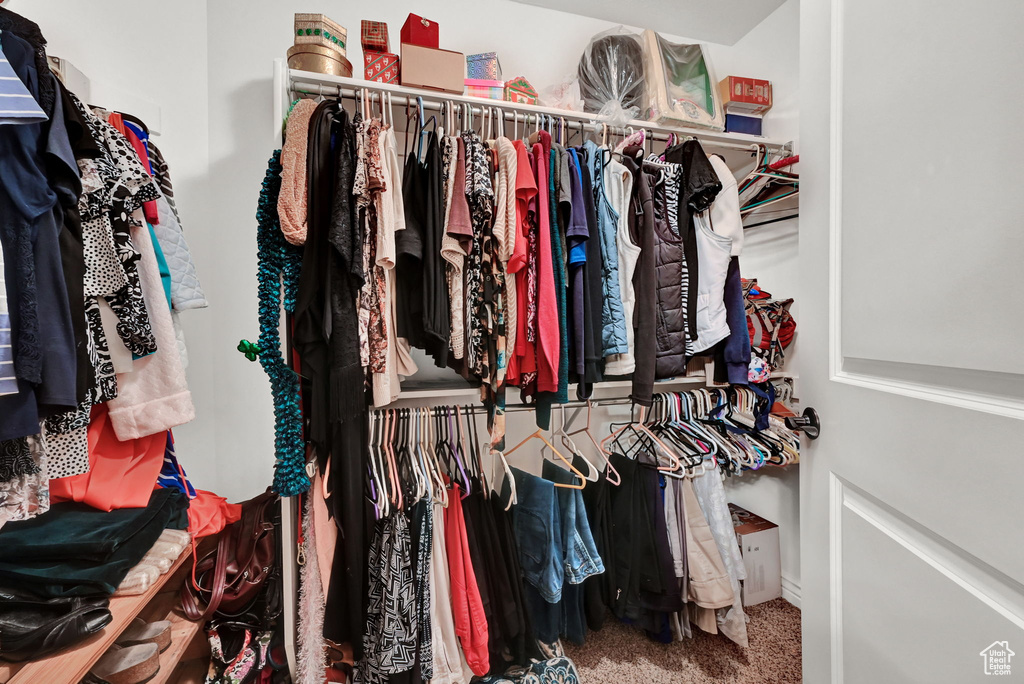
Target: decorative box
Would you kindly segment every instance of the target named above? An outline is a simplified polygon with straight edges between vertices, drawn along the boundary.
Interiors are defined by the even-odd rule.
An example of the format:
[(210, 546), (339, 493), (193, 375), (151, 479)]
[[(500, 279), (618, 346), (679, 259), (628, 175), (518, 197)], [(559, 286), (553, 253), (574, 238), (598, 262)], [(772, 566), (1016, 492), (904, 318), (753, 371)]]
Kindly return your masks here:
[(504, 100), (507, 101), (526, 104), (537, 104), (538, 96), (537, 92), (525, 77), (520, 76), (505, 82), (504, 87)]
[(403, 43), (401, 47), (402, 53), (402, 67), (400, 71), (401, 85), (437, 90), (459, 94), (464, 93), (465, 57), (462, 53), (418, 46)]
[(401, 30), (401, 43), (405, 44), (437, 49), (439, 48), (439, 31), (437, 23), (414, 14), (410, 13)]
[(318, 44), (293, 45), (287, 52), (287, 61), (289, 68), (294, 69), (344, 77), (351, 77), (353, 73), (353, 66), (346, 57), (342, 55), (334, 48), (328, 48)]
[(385, 22), (361, 20), (361, 45), (364, 50), (375, 51), (385, 53), (389, 53), (389, 41), (387, 24)]
[(501, 80), (501, 69), (496, 52), (489, 52), (477, 54), (467, 56), (467, 79)]
[(493, 99), (498, 100), (503, 100), (504, 82), (499, 80), (466, 78), (464, 82), (465, 84), (465, 94), (471, 96)]
[(363, 49), (364, 61), (364, 75), (366, 80), (387, 83), (397, 83), (399, 76), (399, 58), (396, 54)]
[(295, 13), (294, 18), (294, 45), (314, 44), (334, 49), (340, 52), (342, 56), (346, 56), (347, 30), (323, 14), (303, 13)]

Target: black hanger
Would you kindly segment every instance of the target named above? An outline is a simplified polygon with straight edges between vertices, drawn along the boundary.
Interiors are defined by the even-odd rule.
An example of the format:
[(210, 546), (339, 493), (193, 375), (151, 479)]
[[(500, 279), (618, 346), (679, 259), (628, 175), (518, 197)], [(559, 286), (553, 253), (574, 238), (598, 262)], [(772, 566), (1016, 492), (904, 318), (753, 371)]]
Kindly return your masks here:
[(131, 114), (124, 112), (116, 112), (121, 116), (123, 120), (132, 122), (143, 130), (148, 137), (150, 132), (148, 127), (142, 120), (135, 116)]

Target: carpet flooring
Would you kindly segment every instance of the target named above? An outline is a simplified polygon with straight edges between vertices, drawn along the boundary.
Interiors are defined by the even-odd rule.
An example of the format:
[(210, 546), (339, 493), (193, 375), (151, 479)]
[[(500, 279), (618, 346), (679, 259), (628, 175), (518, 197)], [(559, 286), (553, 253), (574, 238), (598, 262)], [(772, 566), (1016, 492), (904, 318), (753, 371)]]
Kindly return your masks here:
[(801, 627), (800, 610), (781, 598), (747, 608), (749, 648), (743, 649), (721, 635), (709, 635), (693, 627), (694, 639), (663, 645), (650, 640), (638, 629), (622, 624), (610, 616), (601, 631), (588, 633), (586, 644), (579, 648), (563, 641), (566, 654), (576, 663), (582, 684), (692, 684), (797, 684), (801, 682)]

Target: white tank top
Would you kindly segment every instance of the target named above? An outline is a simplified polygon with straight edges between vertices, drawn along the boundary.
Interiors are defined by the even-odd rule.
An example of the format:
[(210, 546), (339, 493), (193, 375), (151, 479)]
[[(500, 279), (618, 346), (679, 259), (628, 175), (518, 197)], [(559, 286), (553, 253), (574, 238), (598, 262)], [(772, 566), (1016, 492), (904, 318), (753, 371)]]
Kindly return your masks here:
[(716, 155), (710, 155), (709, 160), (722, 184), (722, 188), (711, 208), (711, 226), (715, 233), (732, 239), (731, 256), (740, 256), (744, 242), (743, 228), (737, 188), (737, 181), (724, 161)]
[(735, 248), (735, 240), (742, 242), (742, 224), (740, 220), (736, 181), (730, 170), (720, 158), (711, 155), (710, 160), (724, 187), (710, 208), (694, 216), (698, 258), (698, 296), (696, 310), (696, 340), (687, 342), (686, 352), (688, 356), (703, 352), (730, 335), (724, 299), (724, 286), (731, 256), (739, 253)]

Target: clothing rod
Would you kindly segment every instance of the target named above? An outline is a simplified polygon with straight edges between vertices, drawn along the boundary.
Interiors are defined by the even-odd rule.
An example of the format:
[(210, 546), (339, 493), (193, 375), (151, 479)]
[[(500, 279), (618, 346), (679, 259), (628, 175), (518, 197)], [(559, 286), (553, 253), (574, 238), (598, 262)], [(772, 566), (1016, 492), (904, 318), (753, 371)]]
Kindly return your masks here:
[[(481, 413), (486, 414), (488, 411), (487, 407), (477, 404), (469, 404), (447, 403), (442, 401), (425, 406), (409, 407), (397, 407), (393, 408), (386, 406), (371, 409), (376, 413), (392, 410), (399, 411), (403, 410), (414, 411), (421, 409), (433, 409), (443, 407), (458, 407), (464, 412)], [(633, 403), (630, 397), (611, 397), (607, 398), (590, 400), (589, 405), (594, 408), (605, 406), (629, 405)], [(563, 407), (567, 409), (587, 408), (588, 404), (587, 400), (572, 400), (564, 404), (552, 404), (552, 412)], [(505, 408), (505, 413), (537, 410), (537, 404), (513, 404)], [(654, 396), (661, 394), (673, 394), (679, 392), (688, 392), (694, 390), (675, 390), (677, 391), (655, 392)]]
[[(634, 131), (645, 129), (650, 140), (667, 141), (673, 135), (676, 139), (694, 137), (707, 146), (753, 151), (760, 145), (770, 152), (782, 152), (790, 150), (789, 143), (743, 143), (708, 139), (702, 131), (688, 129), (684, 130), (657, 125), (652, 122), (642, 122), (642, 126), (607, 127), (607, 133), (624, 136)], [(531, 130), (538, 113), (518, 107), (513, 103), (495, 100), (493, 105), (477, 105), (451, 100), (454, 111), (459, 112), (468, 107), (472, 115), (487, 120), (486, 108), (500, 111), (505, 121), (521, 121), (524, 131)], [(292, 81), (291, 88), (293, 92), (356, 99), (361, 88), (352, 88), (301, 81)], [(606, 129), (593, 115), (574, 113), (554, 115), (541, 112), (540, 116), (545, 116), (557, 123), (559, 118), (564, 119), (566, 132), (578, 131), (582, 122), (583, 128), (599, 134)], [(441, 112), (448, 101), (443, 94), (437, 94), (434, 101), (423, 95), (423, 106), (425, 110)], [(394, 93), (391, 97), (391, 103), (400, 106), (417, 105), (417, 99)], [(373, 82), (367, 82), (365, 90), (383, 93), (391, 91), (380, 88)], [(530, 116), (530, 125), (526, 124), (526, 116)]]

